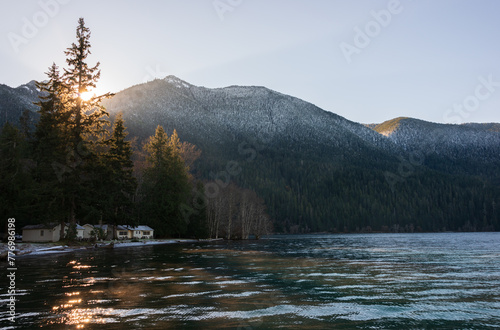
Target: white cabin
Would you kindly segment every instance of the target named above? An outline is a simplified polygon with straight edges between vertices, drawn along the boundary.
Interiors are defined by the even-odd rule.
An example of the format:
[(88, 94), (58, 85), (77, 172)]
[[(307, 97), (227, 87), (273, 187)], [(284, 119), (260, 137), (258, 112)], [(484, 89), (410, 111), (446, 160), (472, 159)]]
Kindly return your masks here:
[(56, 242), (60, 240), (60, 228), (61, 228), (60, 224), (50, 223), (51, 224), (46, 224), (28, 225), (22, 228), (22, 242)]

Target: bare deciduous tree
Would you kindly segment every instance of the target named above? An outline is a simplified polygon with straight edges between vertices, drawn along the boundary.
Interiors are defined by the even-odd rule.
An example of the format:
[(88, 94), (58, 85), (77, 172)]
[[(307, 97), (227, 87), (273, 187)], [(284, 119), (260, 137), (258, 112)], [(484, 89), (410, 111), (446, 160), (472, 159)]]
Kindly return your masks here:
[(219, 191), (218, 195), (208, 199), (207, 219), (210, 232), (210, 236), (216, 238), (223, 237), (227, 239), (247, 239), (253, 234), (257, 239), (264, 235), (269, 234), (272, 229), (272, 223), (266, 212), (266, 207), (263, 200), (253, 191), (246, 189), (241, 189), (232, 183)]

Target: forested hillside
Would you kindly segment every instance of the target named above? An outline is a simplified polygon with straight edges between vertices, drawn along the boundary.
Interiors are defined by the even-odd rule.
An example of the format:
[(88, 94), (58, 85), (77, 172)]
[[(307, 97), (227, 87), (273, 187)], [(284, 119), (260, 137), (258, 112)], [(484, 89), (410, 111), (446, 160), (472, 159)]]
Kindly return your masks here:
[[(237, 86), (215, 89), (194, 86), (173, 76), (125, 89), (103, 103), (113, 119), (121, 111), (130, 139), (136, 139), (133, 146), (137, 152), (160, 124), (170, 136), (176, 129), (181, 141), (187, 141), (201, 150), (201, 156), (190, 168), (195, 178), (213, 183), (222, 191), (232, 182), (255, 191), (264, 200), (277, 232), (358, 231), (431, 231), (454, 230), (500, 230), (500, 180), (500, 136), (498, 124), (442, 125), (409, 118), (399, 118), (377, 125), (361, 125), (298, 99), (261, 87), (245, 87)], [(37, 92), (29, 84), (15, 89), (3, 86), (2, 110), (7, 121), (23, 126), (17, 117), (26, 109), (37, 109), (30, 103)], [(28, 120), (35, 121), (38, 114), (31, 112)]]
[[(130, 88), (118, 94), (105, 105), (111, 113), (122, 111), (132, 134), (144, 138), (156, 123), (161, 123), (170, 131), (176, 129), (182, 139), (197, 145), (203, 152), (196, 168), (199, 178), (229, 180), (256, 190), (263, 197), (274, 220), (276, 231), (285, 232), (381, 230), (484, 230), (499, 229), (499, 213), (497, 209), (500, 194), (496, 183), (499, 164), (499, 134), (489, 127), (466, 125), (441, 125), (419, 121), (423, 125), (407, 132), (398, 139), (378, 133), (364, 126), (318, 108), (304, 101), (260, 87), (244, 87), (236, 86), (219, 89), (210, 89), (194, 86), (172, 76)], [(226, 165), (235, 160), (243, 169), (238, 175), (227, 175)], [(470, 139), (470, 134), (474, 134), (476, 143), (463, 143)], [(422, 140), (422, 136), (430, 137), (434, 135), (438, 138)], [(455, 153), (461, 157), (451, 158)]]

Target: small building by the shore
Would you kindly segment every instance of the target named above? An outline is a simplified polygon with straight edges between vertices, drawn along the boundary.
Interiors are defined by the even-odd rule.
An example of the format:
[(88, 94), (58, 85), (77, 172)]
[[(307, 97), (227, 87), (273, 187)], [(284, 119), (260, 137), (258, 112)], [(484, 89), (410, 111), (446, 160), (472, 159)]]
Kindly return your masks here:
[(148, 226), (144, 225), (135, 226), (121, 225), (117, 225), (115, 228), (115, 237), (118, 239), (152, 239), (154, 236), (154, 229)]
[(90, 239), (92, 235), (92, 231), (94, 231), (94, 225), (89, 224), (85, 224), (82, 226), (84, 229), (83, 234), (83, 238), (86, 239)]
[(132, 237), (132, 232), (127, 225), (116, 225), (115, 228), (115, 237), (118, 239), (131, 239)]
[(146, 239), (152, 239), (154, 235), (154, 230), (150, 227), (146, 225), (139, 225), (141, 226), (133, 227), (129, 227), (132, 231), (132, 236), (133, 238)]
[[(56, 242), (61, 239), (60, 232), (61, 224), (57, 223), (47, 223), (49, 224), (44, 224), (28, 225), (22, 228), (23, 235), (22, 240), (24, 242)], [(84, 227), (76, 224), (77, 239), (82, 239), (84, 234)], [(65, 234), (67, 234), (69, 228), (69, 224), (65, 224)]]
[(54, 223), (47, 224), (28, 225), (22, 228), (22, 242), (55, 242), (59, 241), (60, 237), (60, 228), (61, 228), (60, 224)]

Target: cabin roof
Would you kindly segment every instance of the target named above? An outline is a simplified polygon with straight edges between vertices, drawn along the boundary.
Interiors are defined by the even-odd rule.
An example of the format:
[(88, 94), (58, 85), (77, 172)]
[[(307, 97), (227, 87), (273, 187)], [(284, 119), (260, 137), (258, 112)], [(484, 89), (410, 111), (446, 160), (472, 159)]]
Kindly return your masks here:
[[(84, 227), (78, 224), (76, 224), (76, 229), (80, 230), (84, 230)], [(68, 225), (70, 224), (66, 223), (66, 227), (70, 226)]]
[(58, 223), (47, 223), (45, 224), (39, 224), (31, 225), (27, 225), (22, 228), (22, 230), (27, 230), (46, 229), (53, 229), (59, 225)]
[(99, 228), (105, 231), (107, 231), (108, 225), (106, 224), (102, 224), (104, 225), (90, 225), (94, 228)]
[(150, 227), (146, 225), (141, 225), (134, 227), (132, 226), (128, 226), (129, 229), (132, 230), (149, 231), (153, 231), (154, 230)]
[(146, 225), (133, 226), (125, 225), (117, 225), (117, 230), (130, 230), (135, 231), (133, 230), (148, 231), (154, 231), (152, 228)]
[[(61, 224), (57, 223), (46, 223), (48, 224), (43, 224), (27, 225), (22, 228), (22, 230), (27, 230), (46, 229), (53, 229)], [(76, 228), (83, 231), (84, 227), (78, 224), (76, 224)], [(67, 226), (70, 224), (66, 223), (66, 227)]]

